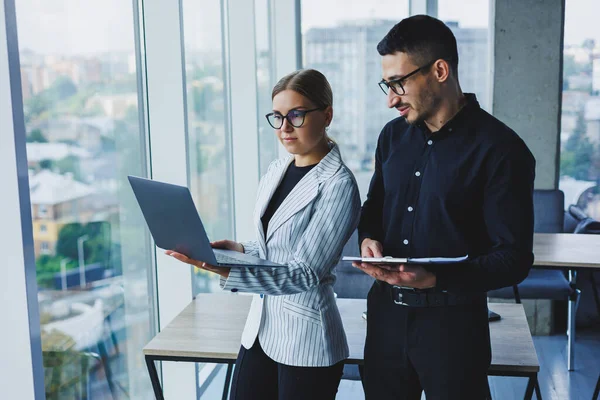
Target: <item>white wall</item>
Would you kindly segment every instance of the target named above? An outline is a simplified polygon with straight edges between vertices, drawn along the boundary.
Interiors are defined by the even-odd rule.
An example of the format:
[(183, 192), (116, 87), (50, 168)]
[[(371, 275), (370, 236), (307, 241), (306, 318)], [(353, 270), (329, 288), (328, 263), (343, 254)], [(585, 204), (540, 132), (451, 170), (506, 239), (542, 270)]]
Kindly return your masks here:
[[(17, 50), (14, 2), (10, 1), (0, 2), (0, 89), (0, 162), (2, 193), (0, 200), (0, 220), (2, 224), (0, 231), (0, 251), (2, 262), (0, 266), (0, 291), (2, 298), (0, 305), (0, 315), (2, 319), (2, 329), (0, 329), (0, 396), (4, 399), (44, 399), (39, 320), (37, 305), (35, 270), (27, 172), (26, 161), (21, 159), (17, 167), (17, 148), (21, 153), (25, 151), (25, 134), (21, 113), (13, 120), (13, 102), (22, 103), (18, 64), (13, 61), (10, 67), (13, 73), (13, 79), (11, 83), (8, 57), (9, 49), (13, 52)], [(30, 273), (26, 281), (26, 271)], [(37, 379), (34, 386), (34, 375)]]

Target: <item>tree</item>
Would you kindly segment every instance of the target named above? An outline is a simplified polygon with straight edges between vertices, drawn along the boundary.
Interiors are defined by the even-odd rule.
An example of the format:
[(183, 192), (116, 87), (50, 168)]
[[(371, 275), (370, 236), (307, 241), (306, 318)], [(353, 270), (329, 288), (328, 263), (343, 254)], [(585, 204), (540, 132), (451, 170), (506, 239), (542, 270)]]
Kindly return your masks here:
[[(64, 257), (60, 256), (41, 255), (36, 261), (36, 274), (38, 285), (41, 287), (52, 287), (52, 281), (57, 273), (61, 272), (61, 264), (63, 261)], [(65, 266), (67, 270), (75, 268), (77, 264), (75, 260), (67, 260)]]
[(583, 113), (580, 112), (577, 118), (576, 125), (571, 135), (568, 139), (564, 149), (561, 154), (560, 167), (561, 175), (565, 175), (570, 176), (578, 180), (594, 180), (600, 178), (600, 147), (594, 146), (589, 140), (586, 134), (586, 128)]
[(48, 141), (41, 131), (40, 129), (33, 129), (27, 136), (26, 141), (29, 143), (47, 143)]
[(63, 76), (59, 76), (46, 91), (49, 95), (50, 99), (54, 100), (54, 102), (64, 100), (76, 94), (77, 92), (77, 87), (69, 77)]
[(80, 163), (79, 158), (75, 156), (70, 155), (54, 162), (53, 165), (58, 171), (61, 174), (65, 174), (70, 173), (75, 180), (82, 181), (82, 178), (79, 163)]
[(54, 166), (53, 160), (45, 159), (40, 161), (39, 165), (41, 169), (53, 170)]
[[(81, 223), (71, 223), (63, 226), (59, 232), (59, 235), (56, 247), (57, 255), (77, 260), (79, 253), (78, 255), (77, 241), (79, 237), (83, 236), (87, 233)], [(84, 243), (84, 255), (89, 255), (89, 252), (85, 252), (85, 245), (88, 243)]]
[(83, 225), (80, 223), (73, 223), (65, 225), (60, 229), (56, 250), (58, 256), (70, 258), (76, 260), (79, 258), (78, 246), (78, 239), (87, 234), (87, 238), (83, 245), (84, 261), (89, 264), (92, 263), (104, 263), (106, 267), (110, 259), (111, 242), (110, 227), (109, 223), (101, 221), (102, 222), (94, 222)]

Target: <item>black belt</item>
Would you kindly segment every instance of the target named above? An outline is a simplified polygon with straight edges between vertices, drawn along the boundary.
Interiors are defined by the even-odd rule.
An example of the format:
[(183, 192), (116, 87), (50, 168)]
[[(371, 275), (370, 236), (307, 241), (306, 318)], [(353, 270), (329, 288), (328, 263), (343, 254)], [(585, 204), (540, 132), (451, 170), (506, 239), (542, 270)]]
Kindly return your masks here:
[(434, 290), (422, 290), (404, 287), (391, 286), (391, 291), (392, 299), (395, 304), (411, 307), (439, 307), (472, 304), (485, 298), (484, 294), (461, 294), (449, 293), (444, 291)]

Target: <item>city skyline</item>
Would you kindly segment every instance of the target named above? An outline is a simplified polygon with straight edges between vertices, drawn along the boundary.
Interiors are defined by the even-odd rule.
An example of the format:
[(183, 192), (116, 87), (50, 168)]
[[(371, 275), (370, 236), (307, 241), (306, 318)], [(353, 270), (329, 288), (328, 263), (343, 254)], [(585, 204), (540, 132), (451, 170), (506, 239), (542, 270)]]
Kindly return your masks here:
[[(107, 52), (134, 51), (133, 5), (115, 0), (104, 0), (100, 2), (81, 2), (77, 0), (56, 0), (52, 2), (41, 0), (19, 0), (16, 5), (18, 26), (39, 27), (39, 29), (19, 29), (19, 48), (47, 54), (77, 54), (81, 55)], [(383, 18), (400, 19), (408, 16), (408, 1), (379, 0), (376, 8), (361, 0), (349, 0), (344, 7), (337, 7), (336, 3), (319, 0), (302, 0), (302, 31), (314, 27), (325, 27), (337, 22), (369, 18)], [(221, 20), (219, 2), (200, 2), (188, 1), (183, 3), (183, 11), (195, 24), (184, 24), (185, 45), (200, 50), (210, 50), (221, 49), (220, 41), (214, 42), (215, 32), (220, 32)], [(577, 45), (590, 38), (600, 44), (600, 29), (595, 28), (600, 10), (600, 2), (593, 0), (581, 0), (567, 3), (565, 21), (565, 45)], [(453, 7), (451, 0), (440, 0), (438, 17), (445, 21), (457, 21), (461, 27), (488, 27), (489, 6), (487, 0), (470, 0), (461, 3), (461, 7)], [(111, 29), (106, 29), (107, 21), (110, 21)]]

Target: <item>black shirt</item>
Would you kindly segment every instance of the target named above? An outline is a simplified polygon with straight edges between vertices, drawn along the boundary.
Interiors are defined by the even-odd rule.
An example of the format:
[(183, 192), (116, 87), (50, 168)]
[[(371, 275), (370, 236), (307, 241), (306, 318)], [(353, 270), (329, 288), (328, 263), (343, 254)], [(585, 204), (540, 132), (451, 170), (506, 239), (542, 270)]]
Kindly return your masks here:
[(265, 237), (267, 236), (267, 228), (270, 220), (287, 196), (301, 179), (313, 168), (318, 164), (301, 167), (297, 167), (294, 160), (290, 165), (276, 190), (273, 195), (261, 219)]
[(431, 133), (424, 124), (410, 125), (402, 116), (390, 121), (384, 128), (378, 140), (374, 175), (371, 181), (367, 198), (362, 208), (359, 229), (360, 243), (366, 237), (382, 242), (384, 255), (399, 257), (457, 257), (469, 254), (469, 260), (456, 266), (429, 267), (436, 275), (438, 288), (452, 292), (482, 292), (515, 284), (525, 278), (533, 262), (532, 246), (533, 238), (533, 184), (535, 172), (535, 159), (521, 138), (504, 124), (480, 108), (474, 95), (466, 94), (467, 104), (437, 132)]

